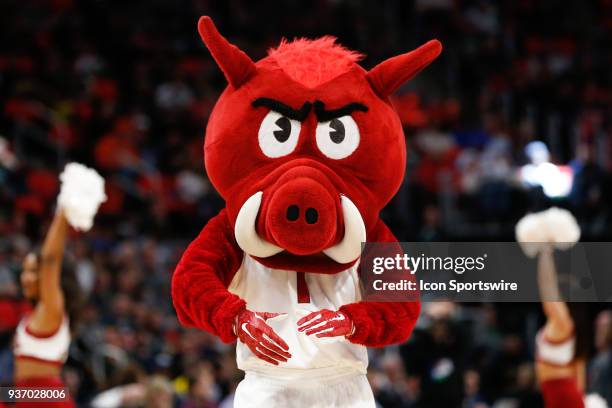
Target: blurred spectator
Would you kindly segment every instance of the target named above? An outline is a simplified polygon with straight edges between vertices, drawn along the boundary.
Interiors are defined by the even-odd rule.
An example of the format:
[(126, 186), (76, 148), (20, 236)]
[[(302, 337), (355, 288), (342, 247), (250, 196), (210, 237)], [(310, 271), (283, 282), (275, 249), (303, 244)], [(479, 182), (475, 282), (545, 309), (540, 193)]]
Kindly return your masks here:
[(209, 363), (200, 363), (193, 368), (189, 380), (189, 390), (186, 399), (180, 406), (182, 408), (215, 408), (220, 398), (220, 393), (218, 387), (215, 382), (215, 378), (212, 367)]
[(608, 310), (600, 313), (595, 321), (595, 343), (596, 353), (588, 369), (588, 374), (590, 386), (589, 391), (601, 395), (607, 402), (609, 406), (612, 406), (612, 311)]

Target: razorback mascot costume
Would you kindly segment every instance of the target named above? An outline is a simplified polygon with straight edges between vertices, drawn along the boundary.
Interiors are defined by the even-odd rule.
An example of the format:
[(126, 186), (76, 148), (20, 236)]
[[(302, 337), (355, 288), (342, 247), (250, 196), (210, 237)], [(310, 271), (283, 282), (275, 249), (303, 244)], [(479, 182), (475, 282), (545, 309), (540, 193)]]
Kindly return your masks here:
[(375, 407), (374, 398), (366, 378), (367, 358), (366, 346), (381, 347), (408, 339), (420, 311), (420, 303), (361, 302), (357, 269), (362, 242), (393, 242), (397, 241), (378, 215), (398, 189), (405, 171), (405, 141), (400, 121), (387, 96), (433, 61), (441, 51), (441, 44), (434, 40), (409, 53), (396, 56), (367, 71), (357, 64), (361, 55), (341, 47), (333, 37), (284, 41), (257, 63), (219, 34), (210, 18), (202, 17), (199, 22), (199, 34), (229, 83), (216, 104), (208, 123), (204, 147), (205, 165), (210, 179), (225, 201), (227, 207), (209, 222), (184, 253), (171, 281), (173, 301), (181, 324), (211, 332), (225, 342), (237, 341), (237, 366), (247, 374), (237, 388), (234, 404), (238, 407)]

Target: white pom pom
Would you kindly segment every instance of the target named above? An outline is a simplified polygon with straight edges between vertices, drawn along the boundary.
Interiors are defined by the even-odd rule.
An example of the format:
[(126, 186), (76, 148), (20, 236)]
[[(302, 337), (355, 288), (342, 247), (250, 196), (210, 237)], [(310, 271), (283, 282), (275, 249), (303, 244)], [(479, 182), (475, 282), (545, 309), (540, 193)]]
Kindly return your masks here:
[(547, 239), (546, 230), (543, 225), (541, 213), (532, 213), (525, 216), (518, 222), (515, 228), (515, 232), (516, 238), (525, 254), (529, 257), (534, 257), (546, 246)]
[(585, 396), (584, 401), (585, 408), (608, 408), (608, 405), (605, 399), (604, 399), (598, 394), (592, 393), (594, 394), (589, 394)]
[(529, 214), (523, 217), (517, 224), (515, 228), (516, 239), (527, 256), (534, 257), (542, 250), (547, 247), (553, 246), (559, 249), (569, 249), (580, 239), (580, 229), (576, 220), (570, 212), (559, 208), (554, 207), (545, 211)]
[(60, 193), (58, 197), (58, 204), (62, 209), (70, 225), (79, 230), (87, 231), (93, 226), (93, 219), (101, 203), (107, 200), (107, 198), (104, 192), (104, 180), (95, 170), (78, 163), (68, 163), (60, 176), (61, 184)]
[(549, 241), (554, 243), (556, 248), (561, 249), (570, 249), (579, 240), (581, 232), (575, 217), (567, 210), (554, 207), (549, 209), (542, 214), (549, 231)]

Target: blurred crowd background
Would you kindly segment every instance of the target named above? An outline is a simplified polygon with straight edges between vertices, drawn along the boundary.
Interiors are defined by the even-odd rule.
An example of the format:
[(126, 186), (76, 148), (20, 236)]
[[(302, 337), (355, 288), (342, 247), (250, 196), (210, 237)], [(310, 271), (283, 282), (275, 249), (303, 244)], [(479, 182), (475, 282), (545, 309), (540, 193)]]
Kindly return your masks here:
[[(365, 68), (436, 37), (446, 46), (440, 59), (392, 98), (404, 126), (409, 150), (406, 182), (382, 215), (400, 240), (417, 241), (469, 240), (512, 241), (514, 224), (526, 211), (542, 209), (553, 204), (571, 209), (579, 220), (586, 240), (606, 241), (612, 236), (612, 0), (407, 0), (383, 1), (335, 0), (291, 1), (193, 0), (1, 0), (0, 21), (0, 384), (10, 384), (12, 368), (11, 333), (27, 306), (19, 295), (18, 274), (24, 253), (40, 244), (48, 225), (58, 190), (57, 176), (67, 161), (78, 161), (97, 168), (106, 178), (108, 199), (89, 234), (74, 234), (69, 246), (69, 261), (74, 265), (85, 299), (65, 372), (66, 381), (79, 403), (90, 407), (121, 394), (124, 406), (231, 407), (231, 395), (242, 374), (235, 367), (233, 346), (224, 345), (206, 333), (180, 328), (170, 303), (169, 284), (172, 271), (185, 246), (223, 205), (203, 171), (202, 146), (206, 119), (226, 82), (196, 34), (197, 17), (211, 14), (223, 34), (258, 60), (283, 37), (335, 35), (344, 45), (366, 53)], [(405, 345), (372, 351), (369, 377), (380, 407), (541, 407), (533, 369), (533, 337), (542, 320), (538, 304), (463, 305), (438, 302), (426, 305), (414, 335)], [(612, 312), (607, 304), (590, 304), (593, 338), (588, 389), (600, 392), (612, 407)]]

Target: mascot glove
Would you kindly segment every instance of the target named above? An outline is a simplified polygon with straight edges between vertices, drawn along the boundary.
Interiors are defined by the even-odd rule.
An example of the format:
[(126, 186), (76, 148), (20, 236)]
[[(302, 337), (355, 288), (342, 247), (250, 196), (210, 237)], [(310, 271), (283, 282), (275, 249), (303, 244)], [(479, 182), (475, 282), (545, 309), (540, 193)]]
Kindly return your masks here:
[(319, 338), (326, 337), (331, 337), (342, 336), (349, 337), (354, 333), (355, 329), (353, 322), (346, 314), (340, 311), (334, 311), (326, 309), (322, 309), (322, 310), (311, 313), (298, 321), (298, 331), (303, 332), (307, 335), (315, 335)]
[(69, 224), (75, 229), (85, 231), (89, 230), (93, 224), (93, 219), (101, 203), (107, 200), (104, 190), (104, 180), (95, 170), (78, 163), (70, 163), (65, 166), (64, 171), (60, 174), (61, 186), (60, 193), (58, 197), (58, 206), (62, 208), (65, 216)]
[(266, 320), (279, 315), (281, 313), (255, 312), (249, 310), (245, 310), (237, 316), (234, 329), (237, 336), (257, 357), (273, 365), (277, 365), (281, 362), (286, 362), (291, 356), (288, 345), (282, 340), (266, 322)]

